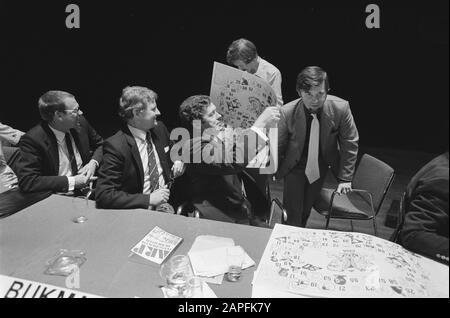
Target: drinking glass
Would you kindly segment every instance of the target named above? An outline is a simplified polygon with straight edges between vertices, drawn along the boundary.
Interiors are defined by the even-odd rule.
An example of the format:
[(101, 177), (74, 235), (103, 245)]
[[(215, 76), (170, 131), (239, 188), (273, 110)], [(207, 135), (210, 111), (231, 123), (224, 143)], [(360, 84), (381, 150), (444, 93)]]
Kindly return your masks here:
[(242, 267), (244, 260), (245, 253), (243, 249), (239, 246), (235, 246), (233, 247), (229, 247), (227, 250), (227, 260), (228, 266), (227, 279), (232, 282), (235, 282), (239, 280), (241, 276), (242, 271)]
[(203, 298), (203, 281), (201, 278), (197, 277), (193, 277), (188, 280), (188, 297), (191, 298)]
[(166, 293), (169, 298), (184, 298), (188, 297), (188, 283), (189, 279), (193, 277), (193, 274), (189, 258), (187, 255), (177, 255), (172, 257), (161, 266), (160, 275), (165, 280), (166, 286)]

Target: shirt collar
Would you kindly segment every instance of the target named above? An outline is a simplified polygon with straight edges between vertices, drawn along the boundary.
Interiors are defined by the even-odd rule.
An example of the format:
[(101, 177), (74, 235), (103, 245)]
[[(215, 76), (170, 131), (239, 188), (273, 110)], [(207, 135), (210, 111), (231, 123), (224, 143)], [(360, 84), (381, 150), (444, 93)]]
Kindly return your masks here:
[(310, 115), (314, 114), (314, 113), (316, 114), (318, 118), (320, 118), (323, 107), (323, 106), (320, 108), (315, 112), (310, 111), (306, 106), (304, 103), (302, 103), (304, 108), (305, 114)]
[(258, 55), (257, 59), (258, 63), (258, 67), (255, 73), (254, 74), (254, 75), (258, 75), (256, 76), (261, 77), (261, 74), (263, 70), (262, 60)]
[(147, 132), (137, 128), (133, 127), (129, 125), (127, 125), (130, 131), (134, 137), (140, 139), (144, 141), (146, 140)]
[(58, 142), (61, 143), (64, 141), (66, 133), (63, 132), (56, 129), (55, 129), (49, 125), (50, 130), (51, 129), (55, 136)]

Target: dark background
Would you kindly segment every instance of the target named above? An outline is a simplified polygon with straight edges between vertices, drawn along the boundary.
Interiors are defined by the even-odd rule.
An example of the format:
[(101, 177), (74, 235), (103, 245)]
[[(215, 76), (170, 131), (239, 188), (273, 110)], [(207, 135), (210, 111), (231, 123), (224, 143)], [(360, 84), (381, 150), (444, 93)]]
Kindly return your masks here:
[[(1, 88), (0, 121), (26, 131), (39, 121), (37, 99), (46, 91), (52, 89), (65, 90), (74, 94), (91, 124), (106, 138), (114, 133), (119, 123), (116, 112), (121, 90), (128, 85), (144, 85), (159, 93), (158, 105), (163, 114), (162, 118), (171, 129), (178, 125), (177, 110), (183, 99), (194, 94), (209, 94), (213, 61), (225, 62), (227, 46), (236, 38), (245, 37), (254, 42), (260, 55), (278, 67), (282, 73), (283, 100), (287, 102), (296, 98), (295, 85), (296, 74), (307, 65), (320, 65), (330, 75), (332, 94), (349, 100), (360, 134), (360, 143), (364, 146), (423, 151), (438, 153), (448, 149), (449, 71), (449, 0), (409, 1), (271, 1), (270, 5), (262, 1), (75, 1), (0, 2), (1, 28)], [(81, 29), (65, 28), (66, 6), (70, 3), (79, 4), (81, 14)], [(381, 29), (366, 29), (366, 6), (371, 3), (379, 4), (381, 12)]]

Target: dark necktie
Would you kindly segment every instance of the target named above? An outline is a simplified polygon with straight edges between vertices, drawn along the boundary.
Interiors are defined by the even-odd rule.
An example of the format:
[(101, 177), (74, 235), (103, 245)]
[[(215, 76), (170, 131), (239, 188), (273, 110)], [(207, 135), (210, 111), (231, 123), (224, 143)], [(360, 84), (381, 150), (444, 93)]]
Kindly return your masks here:
[(148, 132), (146, 138), (147, 143), (148, 163), (150, 174), (149, 172), (150, 178), (150, 192), (154, 191), (158, 188), (159, 184), (159, 172), (157, 166), (155, 154), (152, 144), (151, 140), (151, 136)]
[(66, 133), (65, 136), (65, 140), (68, 151), (69, 157), (70, 167), (71, 165), (72, 176), (76, 176), (78, 173), (77, 163), (76, 160), (70, 136), (70, 133)]

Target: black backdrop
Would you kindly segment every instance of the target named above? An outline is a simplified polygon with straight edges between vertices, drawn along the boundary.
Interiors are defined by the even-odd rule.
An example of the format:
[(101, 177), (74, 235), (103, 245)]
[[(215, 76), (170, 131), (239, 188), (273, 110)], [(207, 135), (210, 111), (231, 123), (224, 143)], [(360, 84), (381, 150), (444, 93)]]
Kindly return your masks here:
[[(37, 100), (45, 91), (52, 89), (67, 90), (75, 95), (89, 121), (105, 138), (113, 133), (120, 122), (115, 113), (122, 88), (128, 85), (144, 85), (159, 93), (158, 105), (163, 114), (162, 118), (170, 128), (178, 125), (177, 108), (184, 98), (194, 94), (209, 94), (213, 60), (224, 63), (227, 46), (238, 37), (245, 37), (255, 42), (260, 55), (280, 68), (283, 78), (283, 95), (285, 102), (296, 98), (295, 77), (307, 65), (319, 65), (329, 72), (333, 94), (349, 100), (364, 146), (439, 152), (448, 149), (449, 69), (448, 0), (410, 1), (299, 1), (272, 1), (268, 4), (262, 1), (75, 1), (0, 2), (1, 26), (1, 81), (0, 120), (25, 131), (38, 121)], [(68, 30), (65, 26), (65, 8), (68, 3), (78, 3), (81, 13), (81, 28)], [(365, 7), (371, 3), (379, 4), (381, 12), (381, 29), (367, 29)]]

